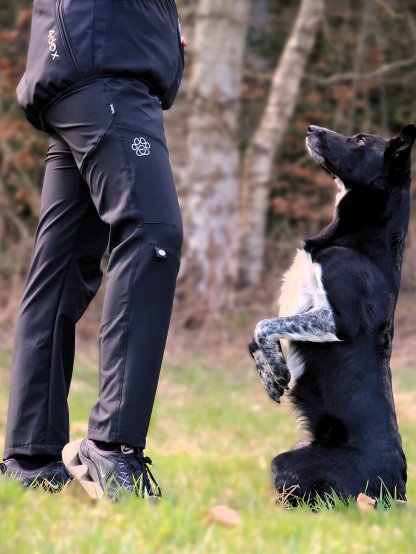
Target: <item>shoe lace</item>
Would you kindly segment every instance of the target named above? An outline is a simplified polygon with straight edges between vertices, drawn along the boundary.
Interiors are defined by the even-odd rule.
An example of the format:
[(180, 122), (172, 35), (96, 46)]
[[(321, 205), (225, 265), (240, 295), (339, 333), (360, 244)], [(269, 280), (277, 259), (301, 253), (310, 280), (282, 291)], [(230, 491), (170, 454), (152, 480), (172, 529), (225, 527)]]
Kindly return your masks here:
[[(121, 485), (128, 490), (135, 493), (143, 498), (146, 494), (150, 497), (156, 498), (160, 498), (162, 495), (161, 489), (154, 476), (149, 466), (153, 465), (152, 460), (148, 457), (139, 452), (135, 454), (134, 461), (122, 465), (122, 469), (119, 473), (119, 479)], [(132, 485), (129, 477), (131, 476), (133, 483)]]
[(161, 489), (154, 476), (149, 466), (153, 465), (152, 461), (149, 457), (145, 457), (139, 454), (137, 458), (142, 468), (142, 471), (140, 479), (141, 483), (141, 486), (139, 490), (142, 497), (147, 493), (148, 495), (159, 499), (162, 495)]

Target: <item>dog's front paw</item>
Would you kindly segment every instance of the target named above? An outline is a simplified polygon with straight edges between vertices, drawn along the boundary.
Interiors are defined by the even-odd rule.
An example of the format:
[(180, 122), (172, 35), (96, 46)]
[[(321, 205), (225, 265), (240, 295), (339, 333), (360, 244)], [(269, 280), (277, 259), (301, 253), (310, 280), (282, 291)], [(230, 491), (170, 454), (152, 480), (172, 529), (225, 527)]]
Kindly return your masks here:
[(268, 360), (269, 365), (272, 376), (276, 383), (284, 390), (289, 390), (289, 384), (291, 379), (291, 375), (287, 365), (284, 359), (282, 354), (278, 353), (277, 352), (277, 356), (273, 356), (272, 360)]
[(287, 369), (286, 365), (284, 364), (285, 368), (280, 368), (284, 370), (280, 372), (272, 370), (259, 345), (258, 345), (254, 339), (249, 345), (249, 351), (255, 362), (256, 368), (259, 374), (265, 388), (271, 398), (278, 403), (280, 403), (280, 399), (284, 392), (290, 380), (290, 373)]
[(284, 358), (279, 340), (273, 332), (273, 319), (266, 319), (261, 321), (256, 325), (253, 342), (249, 346), (250, 352), (253, 358), (256, 351), (260, 350), (264, 358), (267, 367), (271, 373), (274, 380), (283, 390), (287, 389), (291, 378), (290, 372)]

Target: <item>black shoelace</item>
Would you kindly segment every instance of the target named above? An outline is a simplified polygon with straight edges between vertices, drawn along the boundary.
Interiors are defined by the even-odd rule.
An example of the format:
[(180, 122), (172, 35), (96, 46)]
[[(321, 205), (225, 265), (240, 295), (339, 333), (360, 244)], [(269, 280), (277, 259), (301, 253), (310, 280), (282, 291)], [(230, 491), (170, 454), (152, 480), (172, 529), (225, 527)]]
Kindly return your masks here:
[(151, 471), (149, 466), (153, 465), (152, 461), (149, 457), (145, 457), (140, 453), (136, 458), (139, 463), (141, 467), (141, 474), (137, 482), (138, 486), (137, 493), (139, 493), (143, 499), (146, 493), (150, 497), (156, 498), (160, 498), (162, 495), (161, 489)]
[(149, 467), (152, 465), (152, 460), (148, 457), (144, 457), (142, 451), (138, 451), (136, 450), (133, 455), (129, 455), (130, 460), (121, 464), (117, 479), (117, 486), (121, 487), (130, 492), (134, 492), (138, 496), (144, 497), (146, 495), (155, 499), (162, 497), (161, 489)]

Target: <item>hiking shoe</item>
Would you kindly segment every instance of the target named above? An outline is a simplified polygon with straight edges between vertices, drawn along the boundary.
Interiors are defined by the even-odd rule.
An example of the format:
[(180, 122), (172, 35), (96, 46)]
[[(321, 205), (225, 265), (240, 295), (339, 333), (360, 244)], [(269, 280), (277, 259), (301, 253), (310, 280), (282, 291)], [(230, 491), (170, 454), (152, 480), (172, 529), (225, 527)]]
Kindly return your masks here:
[(93, 498), (100, 498), (105, 495), (113, 502), (119, 500), (120, 494), (124, 491), (143, 497), (147, 495), (157, 500), (161, 495), (161, 490), (148, 466), (152, 465), (150, 458), (144, 457), (143, 452), (123, 444), (116, 450), (109, 451), (98, 448), (92, 440), (84, 439), (67, 444), (62, 453), (63, 460), (69, 472), (78, 479), (85, 490)]
[(46, 491), (53, 493), (61, 492), (66, 485), (73, 479), (62, 462), (60, 461), (50, 463), (37, 469), (29, 470), (22, 468), (15, 459), (11, 458), (3, 461), (0, 466), (1, 473), (6, 477), (13, 478), (22, 482), (25, 487), (36, 488), (40, 486)]

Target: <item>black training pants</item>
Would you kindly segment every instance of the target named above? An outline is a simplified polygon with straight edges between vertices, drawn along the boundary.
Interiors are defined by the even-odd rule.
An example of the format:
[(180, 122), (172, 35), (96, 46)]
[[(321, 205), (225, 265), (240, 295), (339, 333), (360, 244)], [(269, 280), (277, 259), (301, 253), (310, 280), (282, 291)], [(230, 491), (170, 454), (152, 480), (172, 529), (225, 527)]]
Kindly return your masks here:
[(18, 454), (59, 454), (69, 439), (69, 418), (67, 400), (73, 368), (75, 326), (99, 288), (102, 277), (100, 261), (108, 244), (110, 253), (100, 333), (100, 383), (99, 398), (90, 414), (88, 437), (92, 439), (144, 447), (154, 401), (170, 318), (182, 240), (182, 222), (164, 134), (160, 103), (144, 84), (136, 80), (104, 77), (86, 83), (71, 91), (48, 109), (45, 118), (52, 130), (47, 157), (39, 223), (36, 234), (31, 266), (25, 286), (15, 333), (5, 453), (5, 458)]

